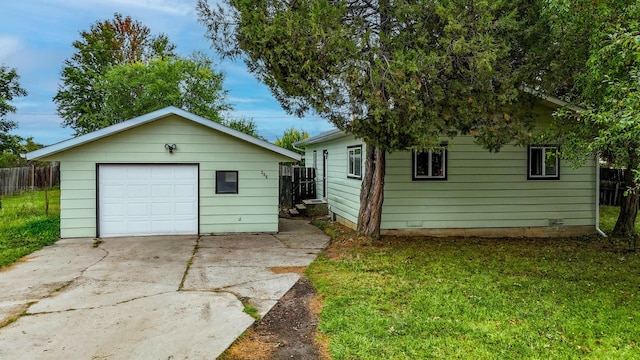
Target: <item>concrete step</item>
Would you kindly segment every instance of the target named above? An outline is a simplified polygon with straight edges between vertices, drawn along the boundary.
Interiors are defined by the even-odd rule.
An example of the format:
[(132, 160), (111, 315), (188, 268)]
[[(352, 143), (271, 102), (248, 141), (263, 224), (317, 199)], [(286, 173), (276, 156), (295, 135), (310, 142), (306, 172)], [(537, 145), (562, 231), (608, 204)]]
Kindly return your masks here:
[(300, 211), (304, 211), (306, 210), (306, 206), (303, 204), (295, 204), (295, 206), (296, 210)]
[(296, 216), (300, 214), (295, 208), (292, 208), (288, 210), (289, 214), (292, 216)]

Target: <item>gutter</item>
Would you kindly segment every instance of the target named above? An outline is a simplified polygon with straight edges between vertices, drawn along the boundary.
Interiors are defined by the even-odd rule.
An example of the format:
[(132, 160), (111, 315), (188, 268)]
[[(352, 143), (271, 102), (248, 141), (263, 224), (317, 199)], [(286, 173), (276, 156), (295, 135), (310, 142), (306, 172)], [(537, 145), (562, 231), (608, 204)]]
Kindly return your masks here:
[(596, 182), (595, 201), (596, 205), (595, 212), (595, 229), (597, 233), (603, 237), (608, 237), (599, 227), (600, 215), (599, 209), (600, 205), (600, 160), (599, 155), (596, 155), (595, 162), (596, 160)]
[(292, 146), (295, 150), (300, 151), (304, 153), (306, 153), (306, 150), (303, 148), (299, 148), (297, 145), (296, 147), (297, 141), (296, 143), (292, 143)]

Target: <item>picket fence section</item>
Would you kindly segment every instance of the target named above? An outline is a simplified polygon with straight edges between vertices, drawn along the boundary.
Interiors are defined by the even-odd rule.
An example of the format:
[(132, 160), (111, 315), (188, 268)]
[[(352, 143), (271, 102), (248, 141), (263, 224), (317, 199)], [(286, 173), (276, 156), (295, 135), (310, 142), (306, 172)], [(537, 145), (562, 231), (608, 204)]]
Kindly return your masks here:
[(0, 196), (10, 195), (21, 191), (39, 189), (59, 185), (60, 181), (60, 175), (58, 163), (52, 163), (49, 165), (36, 167), (36, 166), (21, 167), (15, 168), (4, 168), (0, 169)]

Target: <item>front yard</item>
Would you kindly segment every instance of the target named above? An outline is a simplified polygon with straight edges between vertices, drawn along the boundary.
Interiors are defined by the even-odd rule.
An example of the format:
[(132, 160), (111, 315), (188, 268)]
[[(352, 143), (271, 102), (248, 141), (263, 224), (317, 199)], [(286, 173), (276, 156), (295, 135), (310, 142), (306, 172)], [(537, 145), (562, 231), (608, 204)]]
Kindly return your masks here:
[(3, 197), (1, 201), (0, 216), (0, 268), (6, 266), (27, 255), (47, 245), (53, 244), (59, 238), (59, 216), (60, 210), (59, 203), (60, 193), (59, 189), (48, 190), (49, 202), (49, 214), (46, 214), (44, 191), (26, 192), (18, 195)]
[[(375, 244), (361, 243), (348, 231), (336, 225), (324, 223), (324, 228), (335, 238), (333, 243), (306, 271), (324, 301), (319, 328), (325, 335), (333, 359), (415, 359), (426, 358), (491, 359), (514, 358), (541, 359), (640, 359), (640, 259), (626, 244), (599, 238), (569, 239), (387, 238)], [(51, 190), (49, 215), (45, 214), (43, 191), (3, 198), (0, 213), (0, 268), (56, 240), (59, 234), (59, 190)], [(615, 208), (603, 207), (601, 227), (606, 232), (612, 229), (617, 213)]]
[[(558, 239), (388, 238), (372, 245), (360, 244), (349, 231), (327, 223), (328, 232), (334, 235), (334, 244), (306, 271), (324, 300), (319, 329), (329, 338), (329, 349), (334, 359), (416, 359), (420, 358), (495, 359), (511, 358), (550, 359), (596, 358), (601, 359), (640, 359), (640, 259), (623, 244), (613, 244), (607, 239)], [(605, 208), (608, 217), (616, 212)]]

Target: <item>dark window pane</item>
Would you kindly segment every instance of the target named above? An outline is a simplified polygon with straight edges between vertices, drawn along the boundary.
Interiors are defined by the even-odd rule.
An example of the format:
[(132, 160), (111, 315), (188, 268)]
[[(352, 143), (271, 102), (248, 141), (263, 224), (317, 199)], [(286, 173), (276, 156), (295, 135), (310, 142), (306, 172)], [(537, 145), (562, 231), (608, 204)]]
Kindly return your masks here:
[(216, 193), (225, 193), (238, 194), (238, 171), (216, 171)]
[(546, 149), (545, 158), (545, 175), (548, 176), (553, 176), (557, 175), (557, 156), (556, 149), (551, 148), (547, 148), (549, 149)]
[(416, 152), (416, 176), (429, 176), (429, 171), (428, 173), (429, 165), (428, 167), (429, 161), (429, 152)]
[(542, 166), (543, 162), (543, 150), (540, 148), (530, 148), (530, 176), (542, 176), (543, 174)]
[(443, 177), (444, 175), (444, 155), (442, 151), (434, 151), (432, 154), (432, 171), (431, 176), (436, 177)]

